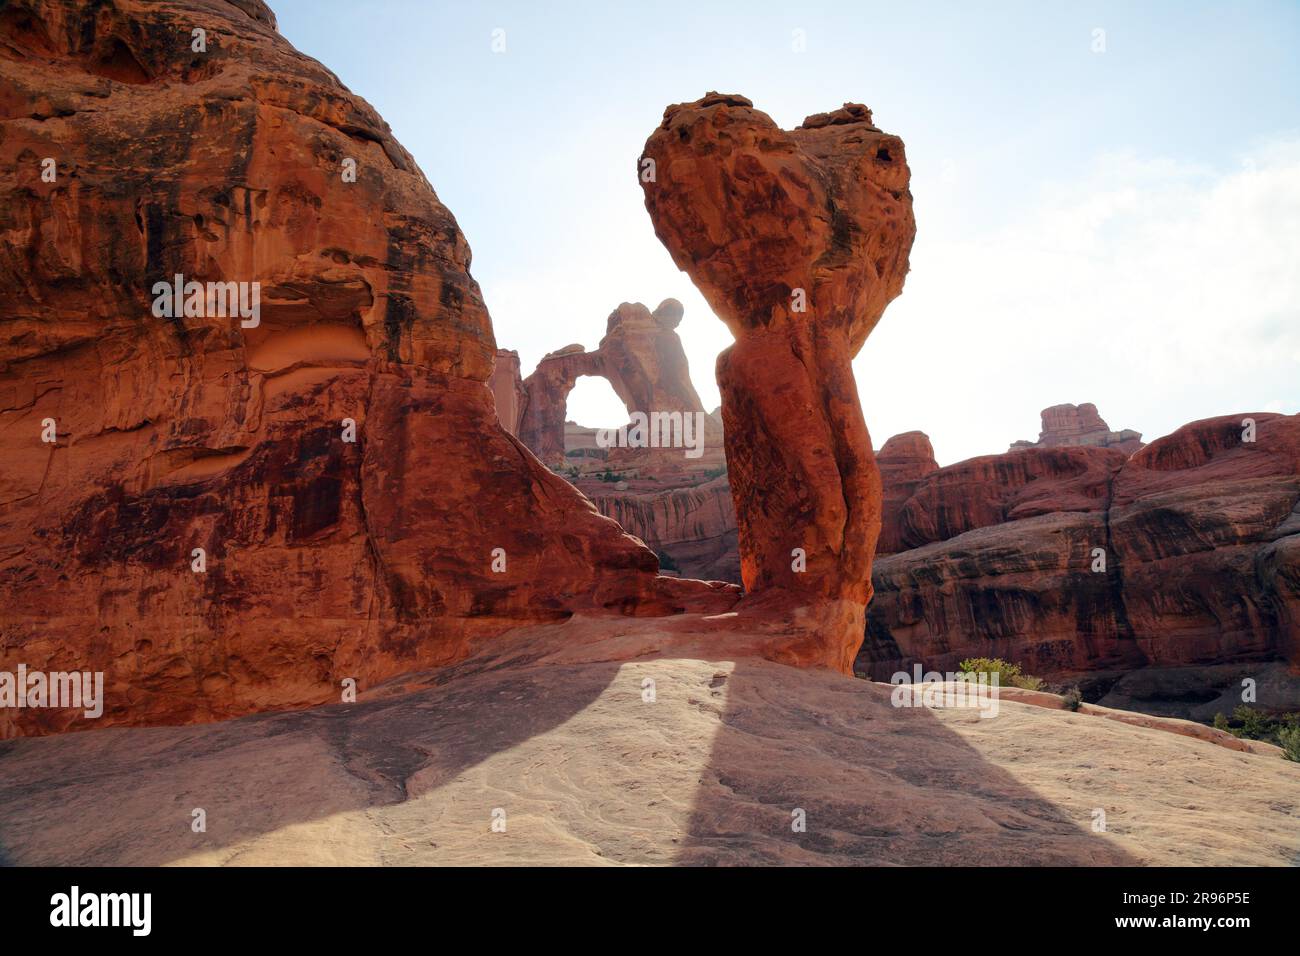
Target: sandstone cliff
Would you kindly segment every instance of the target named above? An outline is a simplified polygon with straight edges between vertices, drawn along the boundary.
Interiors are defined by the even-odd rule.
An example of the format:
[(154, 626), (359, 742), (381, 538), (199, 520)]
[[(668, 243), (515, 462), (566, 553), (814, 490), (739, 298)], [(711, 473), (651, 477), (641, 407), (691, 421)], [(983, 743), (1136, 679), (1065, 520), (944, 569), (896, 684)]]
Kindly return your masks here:
[(901, 510), (902, 537), (912, 549), (877, 560), (866, 641), (859, 656), (858, 669), (881, 677), (916, 660), (944, 670), (966, 657), (991, 656), (1022, 662), (1027, 671), (1049, 676), (1080, 671), (1276, 660), (1300, 660), (1300, 417), (1259, 413), (1228, 416), (1190, 424), (1128, 456), (1112, 448), (1034, 449), (975, 459), (939, 470), (921, 482)]
[[(90, 5), (64, 0), (17, 0), (0, 11), (0, 419), (7, 462), (0, 476), (0, 668), (103, 670), (108, 710), (98, 724), (190, 721), (338, 699), (345, 677), (365, 685), (399, 671), (457, 659), (474, 639), (523, 622), (562, 619), (578, 608), (638, 613), (673, 611), (688, 584), (656, 576), (655, 555), (543, 466), (500, 426), (489, 387), (496, 347), (462, 232), (375, 110), (276, 34), (273, 15), (259, 0)], [(188, 281), (258, 284), (260, 317), (214, 315), (202, 299), (168, 317), (156, 315), (155, 284)], [(69, 711), (7, 711), (5, 732), (62, 729)], [(205, 51), (195, 51), (194, 30), (205, 30)]]

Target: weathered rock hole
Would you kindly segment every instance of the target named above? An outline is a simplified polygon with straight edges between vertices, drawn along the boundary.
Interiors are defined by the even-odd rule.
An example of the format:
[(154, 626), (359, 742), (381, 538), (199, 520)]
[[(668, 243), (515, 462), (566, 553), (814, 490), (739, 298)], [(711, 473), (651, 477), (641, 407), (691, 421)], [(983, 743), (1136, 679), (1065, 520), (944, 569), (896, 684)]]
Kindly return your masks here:
[(97, 74), (120, 82), (137, 85), (150, 83), (151, 77), (125, 43), (116, 37), (110, 39), (108, 47), (95, 56), (91, 63), (91, 70)]

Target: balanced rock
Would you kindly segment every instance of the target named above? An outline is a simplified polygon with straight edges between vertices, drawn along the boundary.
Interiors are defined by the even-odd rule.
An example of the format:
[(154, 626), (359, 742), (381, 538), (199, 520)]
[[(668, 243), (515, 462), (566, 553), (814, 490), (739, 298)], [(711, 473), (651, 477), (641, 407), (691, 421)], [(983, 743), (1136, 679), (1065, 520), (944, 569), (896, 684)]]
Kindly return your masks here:
[(799, 128), (785, 132), (742, 96), (711, 93), (696, 102), (671, 106), (648, 141), (637, 169), (655, 232), (737, 339), (717, 360), (727, 459), (739, 530), (739, 549), (747, 606), (786, 610), (793, 624), (791, 636), (768, 651), (776, 659), (848, 670), (862, 638), (860, 623), (871, 594), (870, 567), (881, 523), (881, 484), (850, 363), (892, 299), (901, 293), (915, 230), (903, 142), (875, 127), (869, 110), (857, 104), (809, 117)]

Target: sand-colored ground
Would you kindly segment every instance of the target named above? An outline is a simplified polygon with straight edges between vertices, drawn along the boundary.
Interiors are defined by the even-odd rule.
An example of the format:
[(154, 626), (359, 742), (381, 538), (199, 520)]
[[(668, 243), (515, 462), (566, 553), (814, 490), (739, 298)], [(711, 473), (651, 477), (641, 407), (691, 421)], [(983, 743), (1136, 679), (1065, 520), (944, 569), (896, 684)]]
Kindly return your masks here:
[[(888, 686), (746, 658), (712, 660), (668, 642), (661, 657), (601, 660), (625, 641), (595, 641), (613, 630), (643, 640), (662, 624), (651, 621), (576, 620), (561, 627), (515, 632), (488, 654), (345, 705), (190, 727), (104, 730), (0, 743), (0, 860), (16, 864), (744, 864), (1295, 864), (1300, 862), (1300, 767), (1271, 752), (1246, 753), (1156, 728), (1003, 699), (998, 717), (981, 719), (974, 710), (893, 708)], [(206, 833), (191, 828), (195, 808), (206, 810)], [(796, 810), (804, 810), (805, 832), (792, 830)], [(1097, 810), (1105, 811), (1105, 832), (1093, 832)], [(492, 829), (496, 810), (504, 811), (504, 833)], [(654, 702), (646, 701), (645, 680), (653, 680)]]

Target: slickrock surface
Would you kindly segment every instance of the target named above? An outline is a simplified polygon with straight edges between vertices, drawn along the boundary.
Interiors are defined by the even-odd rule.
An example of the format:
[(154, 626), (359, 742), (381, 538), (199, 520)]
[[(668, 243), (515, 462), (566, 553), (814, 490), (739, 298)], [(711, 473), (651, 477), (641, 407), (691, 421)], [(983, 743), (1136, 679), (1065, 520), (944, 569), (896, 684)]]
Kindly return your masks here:
[[(544, 462), (555, 467), (566, 463), (565, 450), (566, 399), (580, 376), (591, 375), (606, 378), (630, 414), (637, 412), (647, 416), (653, 413), (703, 413), (703, 406), (690, 378), (688, 362), (677, 329), (683, 317), (683, 307), (676, 299), (666, 299), (652, 312), (642, 303), (622, 303), (608, 316), (606, 333), (595, 351), (589, 352), (577, 343), (547, 354), (524, 382), (525, 399), (519, 437)], [(627, 465), (651, 466), (660, 472), (686, 464), (682, 449), (642, 449), (611, 451), (609, 457)], [(721, 428), (706, 415), (704, 448), (707, 465), (722, 461)]]
[(1037, 442), (1019, 441), (1012, 443), (1010, 450), (1015, 451), (1023, 448), (1042, 447), (1091, 446), (1113, 448), (1126, 454), (1131, 454), (1142, 447), (1141, 433), (1128, 429), (1113, 431), (1101, 417), (1095, 405), (1090, 402), (1079, 405), (1063, 404), (1043, 409), (1041, 413), (1042, 428)]
[[(794, 131), (784, 131), (742, 96), (711, 93), (696, 102), (669, 107), (644, 149), (657, 174), (641, 183), (655, 232), (737, 339), (717, 363), (730, 483), (735, 500), (746, 607), (801, 617), (780, 660), (850, 670), (865, 606), (871, 597), (870, 568), (881, 521), (880, 479), (850, 364), (890, 302), (901, 292), (915, 230), (903, 142), (874, 127), (870, 111), (858, 104), (810, 117)], [(801, 572), (795, 548), (806, 554), (806, 569)]]
[[(858, 670), (883, 677), (916, 659), (943, 671), (969, 656), (994, 656), (1022, 663), (1028, 672), (1048, 676), (1084, 671), (1280, 660), (1300, 665), (1300, 416), (1250, 413), (1194, 422), (1128, 456), (1112, 448), (1031, 449), (959, 463), (925, 477), (899, 512), (903, 541), (919, 547), (876, 560), (875, 592)], [(1260, 706), (1294, 710), (1299, 703), (1293, 688), (1282, 690)], [(1105, 571), (1093, 571), (1096, 548), (1105, 551)], [(1255, 421), (1255, 441), (1243, 441), (1247, 419)]]
[[(509, 634), (492, 657), (477, 657), (363, 702), (182, 728), (118, 729), (0, 743), (0, 859), (13, 864), (635, 864), (1126, 865), (1294, 865), (1300, 861), (1300, 765), (1161, 730), (1004, 699), (997, 717), (980, 719), (972, 709), (893, 708), (888, 687), (750, 658), (680, 652), (664, 633), (662, 655), (615, 663), (603, 653), (610, 644), (654, 646), (652, 620), (601, 622), (576, 618), (561, 626)], [(196, 807), (206, 810), (206, 833), (190, 829)], [(796, 808), (805, 813), (806, 832), (791, 831)], [(1105, 812), (1105, 832), (1092, 832), (1096, 810)], [(504, 812), (505, 832), (491, 829), (496, 810)], [(655, 702), (645, 702), (645, 681), (653, 681)], [(68, 767), (89, 767), (94, 774), (68, 774)]]
[[(98, 724), (190, 721), (339, 699), (341, 679), (355, 677), (362, 687), (395, 673), (457, 659), (469, 638), (590, 608), (632, 614), (680, 610), (687, 595), (719, 592), (656, 575), (656, 557), (541, 464), (500, 426), (489, 387), (496, 347), (462, 232), (375, 110), (276, 34), (272, 13), (261, 3), (18, 0), (0, 12), (0, 422), (6, 461), (0, 473), (0, 668), (104, 670), (108, 710)], [(254, 328), (223, 316), (154, 317), (152, 285), (178, 274), (191, 281), (260, 282), (261, 322)], [(6, 709), (0, 734), (63, 729), (68, 711)], [(206, 549), (206, 572), (190, 570), (194, 548)], [(194, 28), (206, 29), (207, 52), (191, 50)], [(57, 160), (57, 181), (40, 178), (46, 156)], [(57, 443), (41, 441), (46, 418), (56, 421)], [(496, 548), (505, 549), (507, 571), (492, 572)], [(345, 418), (356, 422), (356, 442), (343, 441)], [(348, 159), (355, 160), (355, 183), (343, 179)]]

